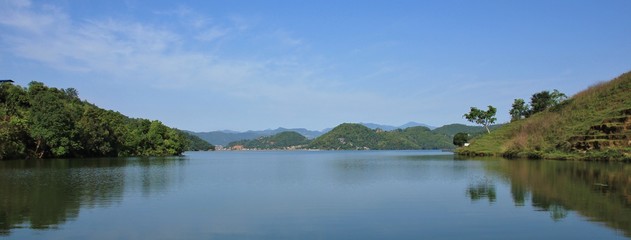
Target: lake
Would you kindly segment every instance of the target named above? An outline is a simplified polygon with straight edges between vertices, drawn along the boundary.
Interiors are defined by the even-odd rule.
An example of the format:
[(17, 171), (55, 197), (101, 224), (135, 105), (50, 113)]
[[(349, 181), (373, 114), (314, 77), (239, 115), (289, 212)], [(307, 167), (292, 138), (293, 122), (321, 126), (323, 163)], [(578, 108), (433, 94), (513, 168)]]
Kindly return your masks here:
[(584, 162), (540, 161), (492, 159), (464, 159), (439, 151), (252, 151), (220, 152), (186, 152), (184, 156), (163, 158), (66, 159), (0, 161), (0, 238), (13, 239), (628, 239), (631, 235), (631, 165)]

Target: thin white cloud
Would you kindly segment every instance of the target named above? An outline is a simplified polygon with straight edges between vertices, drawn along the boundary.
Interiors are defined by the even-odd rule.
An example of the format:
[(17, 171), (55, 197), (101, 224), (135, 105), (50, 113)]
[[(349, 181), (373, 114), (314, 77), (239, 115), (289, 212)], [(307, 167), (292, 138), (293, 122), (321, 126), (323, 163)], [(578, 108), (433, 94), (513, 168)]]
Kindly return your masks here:
[(24, 32), (28, 32), (34, 34), (41, 34), (46, 33), (49, 28), (66, 24), (68, 20), (67, 16), (59, 9), (50, 5), (45, 5), (34, 7), (29, 0), (5, 0), (0, 7), (0, 24), (14, 28)]
[[(183, 87), (198, 86), (210, 86), (232, 92), (239, 92), (256, 83), (266, 79), (257, 79), (256, 76), (267, 75), (267, 62), (248, 59), (236, 59), (209, 53), (182, 50), (185, 37), (172, 30), (137, 22), (125, 22), (113, 19), (100, 20), (68, 21), (68, 17), (57, 9), (36, 12), (36, 7), (26, 4), (13, 4), (19, 6), (5, 11), (13, 20), (0, 22), (4, 26), (11, 29), (3, 38), (9, 50), (16, 56), (41, 62), (51, 67), (64, 71), (87, 71), (107, 75), (113, 75), (118, 79), (126, 81), (149, 81), (155, 86), (166, 86), (174, 82)], [(202, 27), (209, 27), (209, 32), (201, 32), (202, 39), (209, 41), (227, 34), (227, 30), (204, 23)], [(182, 10), (178, 14), (187, 16), (196, 14)]]
[[(289, 81), (297, 76), (280, 76), (273, 72), (292, 72), (300, 76), (302, 70), (292, 66), (291, 61), (267, 59), (262, 60), (251, 58), (234, 59), (230, 57), (210, 53), (182, 50), (186, 37), (171, 29), (138, 22), (121, 21), (116, 19), (73, 21), (60, 9), (50, 6), (37, 6), (27, 1), (6, 1), (2, 13), (7, 17), (1, 19), (0, 24), (10, 30), (3, 34), (3, 39), (9, 51), (19, 57), (34, 60), (63, 71), (84, 71), (114, 76), (125, 81), (149, 81), (156, 86), (172, 87), (171, 82), (180, 87), (201, 86), (216, 88), (242, 96), (266, 94), (264, 88), (274, 88), (275, 83)], [(198, 40), (211, 41), (226, 35), (231, 30), (210, 24), (210, 19), (183, 7), (173, 12), (163, 12), (159, 14), (174, 15), (198, 29)], [(300, 40), (290, 37), (287, 33), (278, 31), (273, 33), (281, 44), (299, 44)], [(233, 18), (228, 21), (235, 23), (234, 29), (241, 31), (248, 29), (246, 22), (243, 18)], [(293, 69), (283, 69), (288, 66)]]
[[(312, 115), (334, 114), (338, 121), (373, 121), (373, 119), (353, 119), (373, 112), (383, 116), (394, 115), (409, 108), (397, 98), (387, 98), (379, 93), (350, 88), (322, 70), (327, 65), (319, 65), (291, 51), (298, 46), (304, 45), (304, 41), (283, 30), (274, 30), (268, 33), (255, 29), (244, 18), (234, 17), (228, 20), (232, 27), (219, 24), (213, 24), (211, 20), (184, 7), (171, 15), (181, 18), (195, 29), (194, 34), (185, 34), (172, 27), (117, 19), (97, 19), (73, 20), (60, 9), (15, 1), (3, 6), (0, 12), (12, 20), (0, 20), (0, 29), (5, 29), (1, 38), (5, 49), (17, 57), (33, 60), (60, 71), (86, 72), (111, 78), (119, 84), (133, 84), (162, 89), (204, 89), (210, 94), (219, 94), (257, 105), (264, 109), (279, 111), (278, 115), (287, 114), (291, 115), (293, 110)], [(263, 56), (234, 56), (217, 51), (203, 51), (189, 44), (214, 44), (219, 38), (225, 38), (232, 34), (246, 34), (265, 35), (267, 41), (282, 52)]]

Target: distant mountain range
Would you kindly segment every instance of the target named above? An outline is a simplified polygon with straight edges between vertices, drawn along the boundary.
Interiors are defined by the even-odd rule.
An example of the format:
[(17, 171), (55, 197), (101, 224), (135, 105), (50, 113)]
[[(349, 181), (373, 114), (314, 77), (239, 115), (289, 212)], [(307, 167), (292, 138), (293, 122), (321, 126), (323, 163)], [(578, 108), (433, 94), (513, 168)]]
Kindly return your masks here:
[(327, 131), (315, 131), (309, 130), (302, 128), (295, 128), (289, 129), (280, 127), (282, 128), (270, 129), (258, 131), (252, 131), (241, 132), (226, 130), (221, 131), (201, 132), (189, 132), (194, 135), (195, 135), (204, 140), (205, 140), (214, 145), (220, 145), (227, 146), (229, 143), (242, 140), (248, 140), (255, 139), (261, 137), (271, 136), (282, 132), (293, 131), (301, 134), (309, 139), (313, 139), (319, 137)]
[[(275, 129), (271, 129), (256, 131), (253, 130), (242, 132), (228, 130), (205, 132), (188, 132), (202, 139), (205, 140), (214, 145), (220, 145), (227, 146), (229, 143), (242, 140), (249, 140), (269, 136), (288, 131), (293, 131), (301, 134), (309, 139), (314, 139), (330, 131), (333, 128), (328, 128), (321, 131), (310, 130), (302, 128), (283, 128), (282, 127)], [(398, 126), (385, 125), (372, 123), (359, 123), (371, 129), (380, 129), (386, 131), (390, 131), (398, 129), (405, 129), (411, 127), (423, 126), (432, 129), (436, 129), (436, 127), (421, 123), (413, 122), (408, 122), (408, 123)]]
[(483, 127), (458, 124), (447, 125), (433, 130), (424, 126), (413, 126), (418, 124), (410, 123), (412, 127), (408, 127), (404, 129), (385, 125), (373, 124), (343, 123), (314, 139), (309, 139), (295, 131), (287, 131), (269, 136), (265, 136), (254, 139), (248, 139), (231, 142), (226, 146), (232, 150), (259, 150), (282, 149), (308, 149), (331, 150), (402, 150), (425, 149), (454, 149), (453, 139), (453, 135), (460, 132), (467, 133), (472, 136), (475, 136), (486, 132)]
[(380, 129), (386, 131), (390, 131), (398, 129), (405, 129), (411, 127), (416, 127), (421, 126), (429, 128), (431, 130), (435, 129), (436, 127), (421, 123), (413, 122), (409, 122), (400, 126), (396, 126), (384, 125), (372, 123), (359, 123), (371, 129)]

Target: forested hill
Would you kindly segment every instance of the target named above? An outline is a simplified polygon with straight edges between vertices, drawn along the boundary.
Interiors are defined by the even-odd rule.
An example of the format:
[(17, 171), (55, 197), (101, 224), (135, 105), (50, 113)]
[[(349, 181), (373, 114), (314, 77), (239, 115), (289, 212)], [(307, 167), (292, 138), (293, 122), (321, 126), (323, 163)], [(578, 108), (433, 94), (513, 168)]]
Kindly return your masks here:
[(295, 128), (291, 129), (283, 128), (276, 128), (278, 129), (273, 129), (258, 131), (237, 132), (229, 131), (196, 132), (189, 132), (203, 139), (212, 144), (219, 145), (228, 145), (232, 142), (246, 140), (251, 140), (256, 139), (262, 137), (271, 136), (280, 133), (289, 131), (296, 132), (310, 139), (316, 138), (324, 133), (320, 131), (313, 131), (302, 128)]
[(76, 90), (72, 88), (60, 89), (49, 87), (39, 82), (31, 82), (27, 88), (8, 83), (1, 83), (0, 88), (0, 159), (33, 158), (88, 157), (117, 156), (157, 156), (178, 155), (187, 150), (205, 150), (213, 147), (209, 144), (205, 144), (196, 137), (166, 126), (160, 122), (143, 119), (132, 119), (114, 111), (102, 109), (79, 98)]
[(449, 149), (453, 148), (452, 139), (443, 134), (435, 133), (426, 127), (411, 127), (403, 130), (399, 129), (391, 131), (374, 130), (360, 124), (345, 123), (334, 128), (334, 129), (312, 141), (307, 148), (331, 150), (391, 150), (414, 149)]
[(250, 140), (245, 140), (237, 141), (229, 143), (228, 147), (233, 148), (240, 146), (247, 149), (298, 149), (302, 147), (310, 142), (306, 137), (296, 132), (292, 131), (286, 131), (271, 136), (261, 137), (256, 139)]

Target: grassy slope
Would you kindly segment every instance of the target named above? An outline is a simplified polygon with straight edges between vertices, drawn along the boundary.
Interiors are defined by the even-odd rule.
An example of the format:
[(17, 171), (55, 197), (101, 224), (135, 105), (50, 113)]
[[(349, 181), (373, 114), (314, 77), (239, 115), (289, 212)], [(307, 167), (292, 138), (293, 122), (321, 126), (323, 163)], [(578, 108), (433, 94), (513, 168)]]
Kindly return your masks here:
[[(631, 160), (631, 149), (628, 143), (618, 146), (612, 146), (597, 150), (579, 151), (573, 147), (572, 137), (587, 135), (593, 126), (601, 125), (608, 119), (624, 117), (628, 117), (628, 111), (631, 107), (631, 72), (622, 75), (608, 82), (598, 84), (579, 93), (560, 105), (547, 111), (535, 115), (527, 119), (514, 122), (497, 129), (491, 133), (473, 141), (469, 147), (457, 149), (458, 153), (468, 155), (500, 155), (516, 157), (574, 159), (614, 159)], [(627, 131), (627, 141), (629, 136)]]

